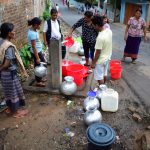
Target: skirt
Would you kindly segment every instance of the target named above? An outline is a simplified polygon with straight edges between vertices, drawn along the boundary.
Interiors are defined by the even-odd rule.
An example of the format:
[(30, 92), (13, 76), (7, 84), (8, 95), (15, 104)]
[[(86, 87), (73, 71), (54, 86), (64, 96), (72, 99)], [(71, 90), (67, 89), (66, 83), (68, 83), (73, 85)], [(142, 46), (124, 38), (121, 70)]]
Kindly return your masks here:
[(124, 56), (126, 57), (130, 57), (134, 59), (136, 59), (138, 56), (139, 48), (141, 41), (141, 37), (134, 37), (128, 36), (126, 43), (126, 45), (124, 51)]
[(11, 109), (12, 112), (16, 112), (19, 108), (25, 106), (25, 98), (22, 87), (20, 83), (19, 78), (18, 79), (16, 71), (14, 72), (10, 71), (6, 72), (8, 71), (2, 71), (1, 74), (1, 79), (2, 87), (7, 106)]

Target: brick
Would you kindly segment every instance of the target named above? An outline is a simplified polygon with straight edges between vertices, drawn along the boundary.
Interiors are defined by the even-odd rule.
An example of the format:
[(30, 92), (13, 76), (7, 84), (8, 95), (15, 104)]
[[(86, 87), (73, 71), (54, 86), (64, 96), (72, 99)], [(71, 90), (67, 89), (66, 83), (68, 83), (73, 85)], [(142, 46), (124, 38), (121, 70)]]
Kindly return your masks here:
[[(27, 33), (28, 29), (26, 17), (26, 7), (28, 10), (28, 14), (29, 18), (33, 18), (34, 11), (33, 6), (33, 1), (31, 0), (0, 0), (1, 4), (4, 8), (2, 12), (2, 10), (0, 10), (0, 23), (6, 22), (10, 22), (14, 24), (15, 25), (16, 35), (16, 39), (13, 41), (17, 41), (13, 44), (17, 43), (21, 43), (19, 42), (22, 41), (26, 43), (27, 41)], [(41, 13), (41, 15), (43, 11), (45, 6), (43, 4), (41, 7), (41, 4), (39, 10), (43, 6)], [(41, 1), (44, 3), (46, 1), (44, 0), (39, 0)], [(18, 44), (20, 45), (22, 44)], [(20, 48), (19, 46), (18, 48)]]

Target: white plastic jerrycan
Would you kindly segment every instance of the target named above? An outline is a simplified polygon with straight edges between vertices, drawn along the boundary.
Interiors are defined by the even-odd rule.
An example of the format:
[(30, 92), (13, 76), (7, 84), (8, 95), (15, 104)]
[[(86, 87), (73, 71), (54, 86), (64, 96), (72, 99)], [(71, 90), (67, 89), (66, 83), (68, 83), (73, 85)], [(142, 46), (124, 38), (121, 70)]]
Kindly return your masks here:
[(103, 111), (116, 112), (118, 109), (118, 105), (119, 97), (118, 92), (110, 88), (106, 89), (102, 94), (101, 101), (101, 108)]

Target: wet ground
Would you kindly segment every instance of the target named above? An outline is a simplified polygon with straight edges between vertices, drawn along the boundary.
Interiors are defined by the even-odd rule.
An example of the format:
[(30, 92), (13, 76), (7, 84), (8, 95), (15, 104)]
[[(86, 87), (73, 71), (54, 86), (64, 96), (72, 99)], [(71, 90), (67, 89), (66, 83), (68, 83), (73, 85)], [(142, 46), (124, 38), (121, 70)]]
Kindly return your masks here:
[[(83, 116), (84, 112), (82, 106), (84, 98), (77, 98), (73, 97), (67, 98), (61, 96), (42, 94), (29, 93), (25, 93), (27, 98), (27, 107), (30, 113), (24, 118), (20, 119), (16, 119), (6, 115), (5, 113), (0, 113), (0, 150), (86, 150), (88, 143), (86, 137), (86, 126), (84, 123)], [(130, 90), (124, 81), (120, 80), (121, 81), (112, 81), (107, 84), (108, 86), (113, 88), (119, 92), (119, 110), (115, 113), (103, 112), (100, 110), (102, 114), (103, 118), (102, 122), (108, 124), (114, 128), (117, 135), (117, 139), (114, 145), (113, 150), (139, 150), (142, 148), (138, 145), (137, 141), (144, 131), (146, 131), (146, 127), (150, 124), (150, 121), (145, 113), (138, 100)], [(133, 114), (132, 110), (128, 110), (131, 106), (137, 109), (133, 110), (133, 111), (140, 115), (143, 120), (139, 122), (133, 119)], [(73, 133), (72, 137), (66, 134), (67, 127)], [(73, 101), (73, 105), (67, 107), (67, 101), (69, 100)]]

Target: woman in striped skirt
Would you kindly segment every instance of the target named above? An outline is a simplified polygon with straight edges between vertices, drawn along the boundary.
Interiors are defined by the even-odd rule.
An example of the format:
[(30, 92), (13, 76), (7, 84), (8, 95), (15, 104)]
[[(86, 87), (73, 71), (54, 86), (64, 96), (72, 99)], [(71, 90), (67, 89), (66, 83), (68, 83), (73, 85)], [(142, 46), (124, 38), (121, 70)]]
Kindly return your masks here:
[(27, 75), (25, 71), (24, 67), (17, 50), (15, 46), (9, 41), (14, 38), (15, 34), (14, 29), (14, 25), (11, 23), (3, 23), (0, 28), (0, 77), (3, 90), (7, 106), (8, 106), (8, 109), (6, 111), (7, 114), (11, 114), (14, 116), (12, 117), (19, 118), (24, 117), (28, 112), (25, 108), (24, 110), (25, 102), (25, 98), (21, 85), (17, 76), (17, 67), (18, 63), (21, 67), (22, 71), (25, 74), (23, 75)]

